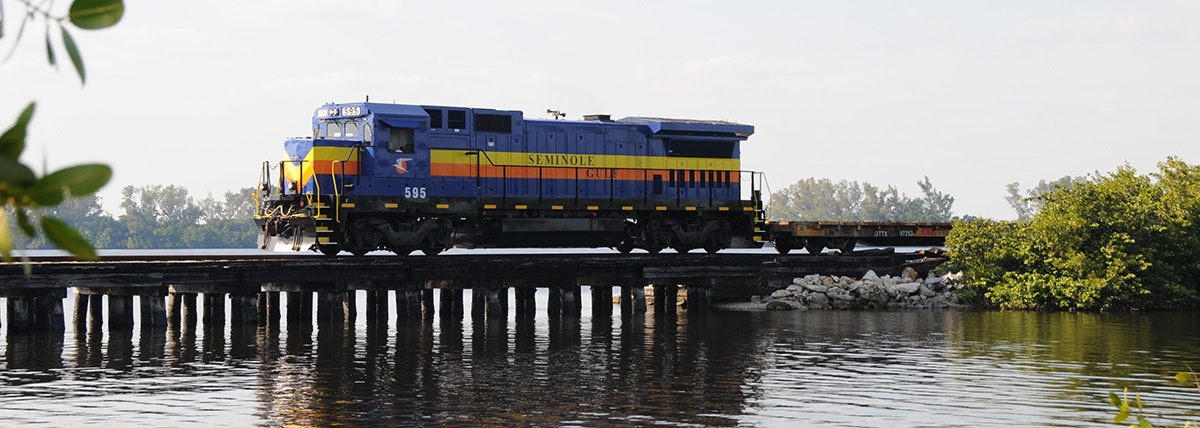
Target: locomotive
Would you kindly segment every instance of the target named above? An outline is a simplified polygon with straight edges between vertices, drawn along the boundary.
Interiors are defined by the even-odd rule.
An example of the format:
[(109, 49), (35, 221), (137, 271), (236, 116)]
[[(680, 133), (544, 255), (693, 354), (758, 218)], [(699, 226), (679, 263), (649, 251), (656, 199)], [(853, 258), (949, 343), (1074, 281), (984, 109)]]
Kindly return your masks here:
[(654, 254), (668, 247), (680, 253), (700, 248), (712, 254), (724, 248), (761, 247), (766, 231), (761, 191), (762, 173), (740, 169), (740, 146), (755, 130), (749, 125), (725, 121), (630, 117), (614, 120), (609, 115), (589, 115), (580, 120), (561, 120), (557, 112), (549, 119), (527, 119), (521, 111), (441, 106), (361, 102), (324, 104), (314, 112), (310, 136), (285, 139), (283, 161), (263, 163), (255, 200), (260, 249), (315, 250), (330, 256), (345, 251), (357, 256), (380, 249), (406, 256), (417, 249), (430, 256), (452, 247), (613, 247), (626, 254), (637, 248)]

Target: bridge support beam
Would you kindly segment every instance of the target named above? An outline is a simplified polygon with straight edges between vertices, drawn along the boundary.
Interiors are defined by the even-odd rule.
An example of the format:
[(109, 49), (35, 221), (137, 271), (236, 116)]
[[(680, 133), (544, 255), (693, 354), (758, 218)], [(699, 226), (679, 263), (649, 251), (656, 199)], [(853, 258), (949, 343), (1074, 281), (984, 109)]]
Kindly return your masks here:
[(224, 325), (225, 321), (225, 293), (211, 292), (213, 293), (204, 293), (202, 324), (206, 327)]
[(281, 294), (277, 291), (263, 291), (260, 295), (260, 300), (265, 296), (266, 314), (260, 321), (260, 324), (265, 321), (266, 325), (277, 327), (280, 322), (282, 313), (281, 308)]
[(140, 322), (143, 327), (167, 327), (167, 317), (165, 296), (140, 295), (138, 298), (139, 302)]
[(424, 318), (431, 319), (436, 315), (435, 307), (434, 290), (430, 289), (420, 289), (420, 295), (422, 314)]
[(548, 290), (547, 311), (548, 315), (551, 319), (557, 318), (562, 316), (562, 298), (563, 290), (556, 287), (550, 287)]
[(110, 331), (117, 330), (131, 329), (134, 321), (134, 307), (132, 295), (107, 295), (108, 305), (109, 321), (108, 325)]
[(258, 305), (259, 294), (232, 294), (230, 297), (230, 325), (240, 327), (250, 325), (258, 325), (259, 303)]
[(74, 299), (73, 322), (76, 333), (87, 331), (87, 315), (90, 295), (84, 294), (79, 292), (79, 289), (73, 289)]
[(316, 319), (318, 324), (330, 323), (331, 322), (344, 323), (346, 319), (346, 313), (344, 304), (345, 296), (345, 292), (337, 292), (321, 291), (317, 293), (317, 312)]
[(536, 303), (535, 298), (536, 292), (536, 288), (532, 287), (515, 287), (516, 311), (516, 317), (519, 319), (532, 319), (536, 317)]
[(65, 321), (62, 301), (66, 296), (66, 288), (56, 288), (52, 289), (6, 290), (2, 296), (6, 298), (8, 334), (38, 331), (60, 331), (65, 330)]
[(198, 300), (198, 295), (195, 293), (179, 293), (181, 297), (182, 309), (180, 312), (183, 329), (189, 331), (195, 331), (195, 327), (197, 324), (199, 315)]
[(712, 307), (711, 292), (712, 288), (707, 286), (691, 285), (687, 285), (687, 312), (690, 314), (699, 314), (709, 312)]
[(313, 319), (313, 293), (310, 291), (287, 291), (287, 308), (286, 319), (289, 329), (311, 328)]
[(581, 288), (574, 279), (567, 281), (563, 281), (561, 297), (562, 307), (562, 313), (565, 318), (572, 318), (577, 319), (582, 316), (582, 309)]
[(458, 289), (442, 288), (440, 291), (440, 298), (439, 302), (440, 308), (440, 313), (443, 318), (456, 318), (461, 319), (464, 313), (463, 302), (463, 289)]
[(621, 308), (622, 316), (645, 313), (647, 309), (645, 298), (645, 291), (643, 285), (629, 286), (621, 286)]
[(612, 292), (613, 286), (593, 285), (590, 286), (591, 292), (592, 318), (610, 318), (612, 315), (612, 301), (613, 297)]
[(673, 313), (677, 311), (679, 286), (672, 282), (661, 282), (653, 284), (653, 305), (655, 313)]
[(422, 303), (421, 290), (413, 289), (396, 290), (397, 319), (420, 319), (422, 316)]
[(388, 290), (366, 290), (366, 319), (368, 323), (386, 322), (389, 316)]

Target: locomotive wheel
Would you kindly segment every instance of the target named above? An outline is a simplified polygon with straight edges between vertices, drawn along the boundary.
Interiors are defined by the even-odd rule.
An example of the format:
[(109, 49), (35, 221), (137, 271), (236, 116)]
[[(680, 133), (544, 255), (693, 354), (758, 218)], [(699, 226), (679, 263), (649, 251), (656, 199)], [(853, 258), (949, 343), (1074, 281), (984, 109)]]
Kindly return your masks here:
[(614, 248), (618, 251), (623, 254), (628, 254), (634, 249), (634, 245), (627, 241), (623, 241)]
[(722, 249), (722, 245), (715, 243), (710, 243), (704, 246), (704, 250), (709, 254), (715, 254)]
[(355, 250), (350, 250), (351, 254), (357, 257), (359, 257), (363, 256), (369, 252), (371, 250), (363, 249), (353, 249)]
[(445, 249), (443, 247), (432, 242), (430, 239), (426, 239), (426, 240), (422, 242), (419, 248), (421, 252), (427, 256), (433, 256), (437, 255)]
[(793, 249), (791, 245), (786, 243), (780, 242), (774, 242), (774, 246), (776, 250), (779, 254), (787, 254)]
[(672, 247), (677, 253), (684, 254), (689, 252), (692, 248), (692, 247), (684, 245), (678, 245), (676, 246), (672, 246)]
[(660, 247), (648, 247), (644, 249), (649, 253), (652, 254), (657, 254), (664, 248)]
[(327, 256), (336, 256), (340, 252), (340, 248), (334, 245), (329, 245), (327, 246), (318, 246), (318, 250), (323, 254)]

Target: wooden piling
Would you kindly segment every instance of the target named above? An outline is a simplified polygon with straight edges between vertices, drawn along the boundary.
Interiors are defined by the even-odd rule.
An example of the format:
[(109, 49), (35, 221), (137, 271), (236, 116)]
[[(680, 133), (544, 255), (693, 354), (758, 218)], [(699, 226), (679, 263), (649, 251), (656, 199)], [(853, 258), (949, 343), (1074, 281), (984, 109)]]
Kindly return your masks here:
[(535, 298), (536, 292), (536, 288), (532, 287), (515, 287), (516, 311), (516, 317), (520, 319), (532, 319), (536, 317), (536, 303)]
[(73, 290), (74, 296), (74, 301), (73, 322), (76, 332), (85, 331), (87, 330), (87, 313), (89, 305), (88, 301), (90, 296), (86, 294), (80, 293), (80, 289), (77, 288)]
[(410, 289), (396, 290), (397, 319), (420, 319), (422, 315), (421, 299), (420, 290)]
[(341, 324), (345, 321), (344, 299), (345, 295), (343, 292), (318, 292), (317, 309), (316, 319), (318, 324), (334, 322)]
[(225, 321), (225, 293), (203, 293), (204, 297), (204, 301), (202, 319), (202, 324), (206, 326), (211, 326), (224, 325)]
[(457, 318), (461, 319), (463, 315), (463, 289), (442, 288), (440, 291), (440, 313), (443, 318)]
[(133, 296), (126, 296), (108, 295), (109, 330), (124, 329), (132, 328), (134, 319)]
[(696, 314), (705, 313), (711, 310), (711, 287), (703, 286), (687, 285), (687, 312), (690, 314)]
[(597, 318), (601, 317), (609, 319), (612, 315), (612, 303), (613, 297), (612, 295), (613, 287), (609, 286), (603, 286), (591, 285), (590, 287), (592, 296), (591, 300), (592, 310), (592, 317)]
[(162, 327), (167, 327), (167, 315), (166, 310), (165, 297), (161, 296), (156, 296), (142, 295), (138, 296), (139, 302), (140, 322), (143, 326)]
[(422, 289), (420, 292), (420, 297), (423, 317), (427, 319), (432, 319), (435, 315), (434, 292), (432, 289)]

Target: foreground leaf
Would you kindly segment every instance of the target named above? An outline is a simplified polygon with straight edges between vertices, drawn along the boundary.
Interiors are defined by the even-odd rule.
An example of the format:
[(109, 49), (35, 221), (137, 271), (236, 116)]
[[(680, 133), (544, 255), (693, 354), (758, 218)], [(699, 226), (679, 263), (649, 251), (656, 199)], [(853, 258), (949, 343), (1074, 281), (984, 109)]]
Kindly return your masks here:
[(49, 64), (57, 69), (57, 63), (55, 54), (49, 32), (49, 28), (47, 26), (46, 36), (45, 38), (46, 50)]
[(69, 10), (69, 17), (73, 25), (83, 29), (100, 29), (112, 26), (119, 22), (123, 15), (124, 7), (122, 0), (75, 0)]
[(70, 35), (65, 26), (61, 28), (63, 42), (69, 56), (75, 68), (81, 79), (81, 83), (86, 83), (86, 76), (80, 53), (73, 39)]
[(16, 207), (17, 219), (18, 226), (22, 229), (26, 236), (32, 238), (36, 236), (36, 230), (30, 220), (28, 215), (22, 207)]
[(86, 164), (66, 168), (56, 171), (38, 180), (30, 190), (30, 197), (41, 206), (53, 206), (64, 202), (64, 191), (72, 196), (84, 196), (95, 192), (108, 183), (112, 175), (112, 169), (106, 165), (98, 164)]
[(8, 218), (8, 214), (6, 209), (0, 209), (0, 258), (5, 262), (11, 261), (12, 245), (11, 233)]
[(8, 157), (14, 160), (18, 158), (25, 148), (25, 142), (27, 131), (27, 126), (33, 115), (36, 103), (30, 103), (22, 112), (13, 126), (2, 134), (0, 134), (0, 156)]
[(1180, 372), (1175, 375), (1175, 380), (1180, 383), (1190, 383), (1193, 377), (1191, 373), (1187, 372)]
[(97, 253), (90, 243), (79, 233), (64, 222), (56, 218), (48, 216), (43, 216), (41, 220), (42, 227), (48, 239), (59, 248), (69, 252), (77, 258), (85, 260), (94, 260), (98, 259)]
[(11, 186), (22, 187), (32, 186), (37, 180), (35, 173), (29, 168), (15, 159), (6, 157), (0, 157), (0, 183), (4, 183), (7, 185), (4, 190), (11, 195), (12, 193)]

